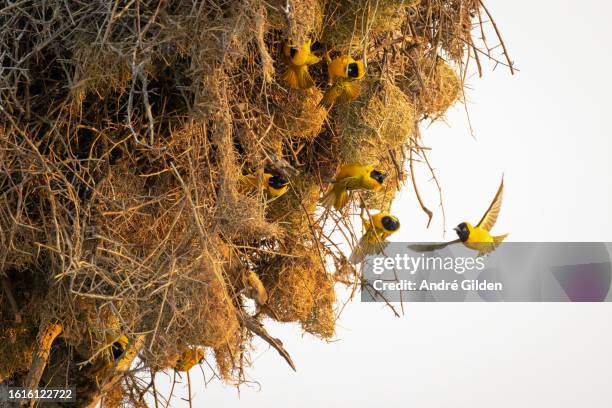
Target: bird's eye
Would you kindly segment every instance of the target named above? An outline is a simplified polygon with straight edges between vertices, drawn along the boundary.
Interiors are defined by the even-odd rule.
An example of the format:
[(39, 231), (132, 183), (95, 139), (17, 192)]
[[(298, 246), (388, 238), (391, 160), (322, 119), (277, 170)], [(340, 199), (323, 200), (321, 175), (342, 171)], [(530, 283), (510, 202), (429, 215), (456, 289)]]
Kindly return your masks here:
[(290, 50), (290, 57), (292, 58), (296, 57), (295, 56), (298, 52), (299, 51), (297, 47), (291, 47)]
[(359, 75), (359, 68), (357, 63), (355, 62), (348, 64), (347, 69), (347, 73), (348, 77), (353, 78), (357, 78)]

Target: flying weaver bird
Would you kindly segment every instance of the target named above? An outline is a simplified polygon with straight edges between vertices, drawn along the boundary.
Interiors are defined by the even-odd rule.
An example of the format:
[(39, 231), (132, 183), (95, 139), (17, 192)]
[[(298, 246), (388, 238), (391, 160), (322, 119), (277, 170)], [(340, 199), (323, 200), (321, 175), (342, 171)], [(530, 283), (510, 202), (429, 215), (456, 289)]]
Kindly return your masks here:
[(463, 222), (454, 228), (459, 238), (453, 241), (441, 244), (427, 245), (410, 245), (409, 248), (421, 252), (426, 252), (441, 249), (449, 245), (461, 242), (468, 248), (478, 251), (478, 256), (486, 255), (496, 249), (508, 234), (494, 236), (489, 232), (495, 224), (501, 208), (504, 183), (502, 176), (501, 183), (495, 196), (491, 204), (478, 224), (474, 226), (468, 222)]
[(320, 59), (311, 53), (311, 42), (309, 39), (300, 46), (295, 46), (290, 38), (283, 46), (283, 54), (289, 66), (281, 78), (288, 83), (291, 88), (307, 89), (313, 86), (314, 82), (308, 70), (308, 65), (312, 65), (318, 63)]
[(202, 362), (204, 358), (205, 352), (200, 346), (196, 348), (188, 348), (184, 350), (181, 354), (174, 367), (174, 370), (179, 371), (187, 372), (194, 366)]
[(346, 204), (348, 200), (348, 191), (360, 189), (367, 190), (376, 190), (381, 187), (387, 175), (377, 170), (371, 165), (348, 164), (341, 167), (333, 183), (329, 188), (322, 200), (323, 206), (329, 209), (333, 205), (336, 210), (341, 210)]
[(355, 264), (361, 262), (368, 255), (377, 254), (382, 252), (384, 243), (388, 237), (399, 230), (400, 226), (399, 220), (394, 216), (386, 212), (381, 212), (371, 217), (366, 231), (353, 251), (349, 259), (350, 262)]
[[(287, 191), (289, 182), (284, 177), (266, 172), (263, 173), (263, 183), (262, 185), (267, 195), (271, 197), (280, 197)], [(242, 176), (240, 182), (243, 190), (249, 190), (253, 191), (257, 189), (259, 185), (258, 182), (258, 176), (255, 172), (247, 175)]]
[(357, 98), (360, 92), (360, 87), (357, 81), (361, 79), (365, 76), (365, 66), (363, 61), (357, 61), (348, 55), (344, 55), (331, 59), (328, 52), (325, 57), (328, 64), (328, 74), (330, 82), (332, 85), (325, 93), (319, 105), (329, 108), (338, 100), (342, 103), (351, 101)]

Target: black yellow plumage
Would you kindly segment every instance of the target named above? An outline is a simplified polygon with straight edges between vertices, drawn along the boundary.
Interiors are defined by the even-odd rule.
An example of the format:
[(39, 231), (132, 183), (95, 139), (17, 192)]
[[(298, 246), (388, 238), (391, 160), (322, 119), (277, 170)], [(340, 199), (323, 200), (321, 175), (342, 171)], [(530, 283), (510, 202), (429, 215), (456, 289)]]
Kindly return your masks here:
[(346, 164), (341, 167), (336, 175), (335, 179), (328, 189), (322, 200), (323, 206), (330, 210), (332, 206), (338, 210), (340, 210), (345, 206), (348, 201), (348, 191), (355, 190), (367, 190), (371, 191), (379, 189), (383, 183), (387, 175), (376, 169), (373, 165), (351, 164)]
[(283, 46), (283, 55), (288, 66), (286, 71), (282, 74), (281, 79), (285, 81), (291, 88), (303, 89), (307, 89), (311, 87), (315, 84), (308, 70), (308, 66), (318, 63), (320, 59), (311, 53), (311, 43), (309, 39), (300, 46), (295, 45), (290, 38)]
[(205, 354), (204, 350), (200, 347), (191, 347), (184, 349), (179, 358), (173, 368), (177, 371), (187, 372), (193, 367), (203, 361)]
[(328, 54), (326, 58), (328, 65), (328, 74), (331, 85), (326, 91), (319, 105), (329, 108), (336, 102), (345, 103), (349, 102), (357, 98), (360, 93), (360, 86), (357, 81), (361, 80), (365, 75), (365, 64), (361, 61), (357, 61), (348, 55), (344, 55), (331, 59)]
[[(268, 197), (274, 198), (282, 196), (288, 190), (289, 182), (286, 178), (280, 175), (267, 172), (264, 172), (261, 187)], [(241, 176), (240, 183), (240, 189), (244, 192), (249, 192), (256, 191), (259, 186), (259, 176), (255, 173), (251, 173), (246, 175)]]
[(410, 249), (421, 252), (427, 252), (441, 249), (449, 245), (462, 242), (466, 247), (478, 251), (478, 256), (483, 256), (495, 250), (507, 236), (508, 234), (494, 236), (489, 232), (494, 226), (500, 213), (503, 196), (504, 181), (503, 176), (499, 187), (491, 203), (478, 224), (474, 226), (468, 222), (461, 222), (455, 229), (459, 238), (449, 242), (438, 244), (410, 245)]
[(367, 223), (366, 231), (354, 249), (349, 259), (350, 262), (355, 264), (362, 262), (366, 256), (383, 253), (386, 243), (387, 238), (398, 231), (400, 227), (400, 223), (398, 218), (386, 212), (381, 212), (372, 216)]

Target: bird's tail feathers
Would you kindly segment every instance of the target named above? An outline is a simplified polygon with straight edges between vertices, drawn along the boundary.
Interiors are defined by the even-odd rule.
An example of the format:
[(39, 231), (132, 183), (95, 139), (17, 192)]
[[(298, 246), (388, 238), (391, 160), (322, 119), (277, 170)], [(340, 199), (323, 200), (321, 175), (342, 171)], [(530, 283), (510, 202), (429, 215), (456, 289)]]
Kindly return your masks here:
[(322, 60), (320, 58), (312, 54), (311, 54), (307, 57), (306, 61), (306, 65), (313, 65), (318, 63)]
[(322, 199), (322, 204), (325, 208), (329, 209), (333, 206), (337, 210), (341, 210), (346, 204), (348, 200), (348, 194), (346, 190), (343, 186), (336, 184), (331, 185), (326, 193)]
[(508, 235), (509, 234), (505, 234), (503, 235), (495, 236), (491, 237), (493, 238), (493, 242), (483, 246), (479, 251), (478, 256), (480, 257), (488, 254), (492, 252), (499, 247), (502, 242)]
[(347, 204), (348, 200), (348, 193), (345, 189), (341, 189), (336, 195), (336, 201), (335, 199), (334, 207), (339, 211)]
[(314, 82), (308, 70), (307, 65), (297, 66), (291, 64), (282, 76), (281, 79), (288, 83), (291, 88), (302, 89), (307, 89), (314, 86)]
[(358, 82), (354, 81), (345, 81), (342, 85), (342, 91), (338, 98), (340, 103), (346, 103), (356, 99), (360, 93), (360, 86)]
[(502, 234), (504, 235), (494, 236), (493, 237), (493, 241), (497, 244), (501, 243), (509, 234)]
[(246, 193), (253, 190), (253, 189), (257, 188), (258, 184), (258, 178), (256, 174), (251, 174), (247, 175), (242, 175), (239, 180), (239, 189), (242, 193)]
[(383, 252), (386, 246), (386, 241), (382, 240), (380, 236), (377, 236), (375, 232), (371, 228), (367, 231), (353, 250), (349, 258), (349, 262), (353, 264), (357, 264), (363, 262), (365, 258), (369, 255), (379, 254)]
[(338, 97), (342, 92), (341, 88), (338, 84), (334, 84), (329, 88), (327, 89), (318, 105), (318, 106), (322, 106), (328, 109), (332, 107)]

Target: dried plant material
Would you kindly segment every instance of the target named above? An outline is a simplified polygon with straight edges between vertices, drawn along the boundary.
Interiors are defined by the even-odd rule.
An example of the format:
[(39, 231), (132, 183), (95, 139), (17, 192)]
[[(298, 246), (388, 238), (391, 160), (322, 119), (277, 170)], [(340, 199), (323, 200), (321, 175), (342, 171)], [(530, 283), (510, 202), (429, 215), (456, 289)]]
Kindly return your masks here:
[(311, 140), (318, 136), (322, 129), (323, 123), (327, 116), (327, 111), (318, 105), (322, 97), (322, 92), (316, 88), (310, 88), (306, 90), (291, 90), (286, 93), (279, 93), (278, 97), (275, 101), (275, 108), (273, 111), (274, 119), (274, 123), (278, 129), (287, 138), (293, 138)]
[[(149, 374), (173, 368), (185, 348), (203, 348), (207, 362), (225, 382), (243, 384), (254, 336), (264, 339), (295, 369), (290, 353), (266, 330), (264, 318), (300, 324), (305, 331), (325, 339), (333, 338), (337, 313), (336, 282), (357, 288), (361, 279), (332, 237), (341, 232), (349, 242), (357, 237), (347, 220), (318, 208), (321, 195), (341, 164), (363, 162), (379, 165), (389, 176), (382, 188), (358, 201), (369, 209), (389, 209), (414, 151), (430, 167), (417, 136), (419, 119), (441, 116), (462, 94), (467, 62), (485, 57), (514, 68), (488, 10), (476, 0), (375, 1), (371, 0), (208, 1), (194, 7), (191, 1), (119, 3), (107, 0), (84, 2), (51, 0), (43, 2), (14, 2), (0, 10), (0, 277), (0, 381), (11, 384), (42, 383), (51, 386), (77, 384), (79, 406), (94, 406), (104, 397), (104, 405), (142, 406), (156, 384), (143, 381)], [(324, 62), (308, 66), (315, 85), (306, 91), (287, 89), (278, 76), (285, 68), (280, 48), (290, 38), (299, 45), (311, 38), (313, 53), (322, 60), (326, 51), (364, 57), (367, 67), (359, 99), (327, 110), (318, 106), (329, 80)], [(274, 200), (259, 190), (246, 193), (238, 189), (241, 176), (274, 172), (289, 180), (289, 191)], [(490, 20), (501, 44), (504, 59), (491, 54), (497, 47), (474, 41), (470, 27), (486, 25)], [(41, 348), (42, 322), (55, 322), (63, 330)], [(115, 361), (113, 342), (116, 338), (128, 339), (124, 355)]]
[(427, 115), (436, 118), (442, 116), (460, 97), (462, 90), (461, 80), (453, 68), (439, 58), (433, 69), (431, 64), (427, 64), (423, 71), (423, 76), (425, 84), (419, 100), (421, 110)]
[(396, 85), (372, 80), (364, 84), (362, 95), (353, 103), (338, 106), (338, 119), (336, 123), (336, 130), (339, 137), (340, 153), (344, 163), (378, 163), (386, 156), (388, 151), (395, 149), (408, 142), (414, 135), (416, 124), (415, 109), (409, 98)]
[(269, 260), (267, 268), (262, 271), (261, 276), (269, 296), (265, 311), (269, 316), (276, 320), (286, 322), (300, 322), (305, 331), (326, 338), (333, 336), (335, 321), (334, 309), (335, 293), (332, 278), (323, 267), (316, 248), (296, 246), (289, 251), (291, 256), (279, 257), (273, 257)]
[(295, 42), (300, 44), (309, 39), (318, 39), (323, 21), (323, 5), (326, 0), (272, 0), (266, 3), (268, 10), (268, 22), (271, 28), (282, 31), (286, 38), (291, 37)]
[(408, 10), (416, 6), (420, 0), (397, 1), (393, 0), (329, 0), (326, 5), (325, 21), (322, 40), (344, 53), (359, 52), (363, 49), (366, 41), (383, 34), (399, 30), (402, 24), (408, 16)]
[(319, 182), (314, 177), (307, 175), (300, 175), (292, 179), (290, 188), (288, 192), (280, 198), (269, 204), (269, 215), (270, 219), (282, 226), (287, 232), (294, 236), (308, 238), (312, 237), (313, 230), (318, 230), (315, 220), (316, 219), (315, 212), (320, 199), (321, 189)]

